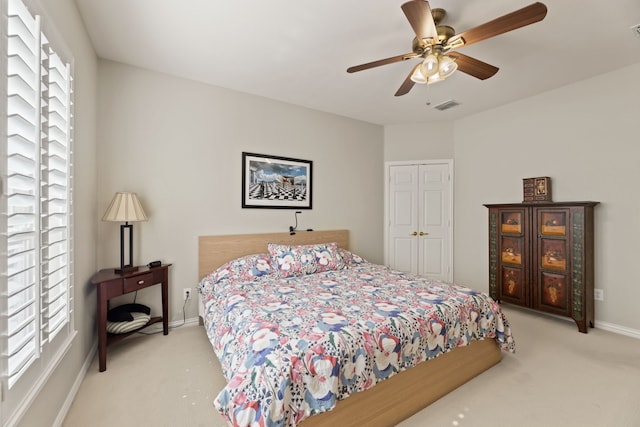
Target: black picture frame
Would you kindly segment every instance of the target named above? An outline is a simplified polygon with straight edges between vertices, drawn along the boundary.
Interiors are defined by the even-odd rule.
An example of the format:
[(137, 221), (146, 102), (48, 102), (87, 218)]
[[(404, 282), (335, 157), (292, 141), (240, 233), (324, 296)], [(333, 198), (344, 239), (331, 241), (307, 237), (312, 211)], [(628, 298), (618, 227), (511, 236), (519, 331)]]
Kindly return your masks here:
[(246, 152), (242, 152), (242, 208), (287, 209), (312, 209), (312, 187), (313, 181), (312, 176), (313, 162), (309, 160)]

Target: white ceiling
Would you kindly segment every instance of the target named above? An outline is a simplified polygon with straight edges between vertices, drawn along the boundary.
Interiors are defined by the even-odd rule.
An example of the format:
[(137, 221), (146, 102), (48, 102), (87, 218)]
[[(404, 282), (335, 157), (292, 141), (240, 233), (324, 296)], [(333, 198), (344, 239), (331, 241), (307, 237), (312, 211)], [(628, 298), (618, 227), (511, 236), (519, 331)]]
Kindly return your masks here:
[[(464, 47), (458, 51), (501, 68), (495, 77), (482, 81), (458, 71), (444, 82), (427, 86), (417, 85), (406, 95), (396, 98), (394, 94), (418, 59), (388, 65), (351, 74), (345, 71), (350, 66), (411, 52), (411, 44), (414, 34), (400, 7), (404, 0), (269, 0), (75, 0), (99, 57), (206, 83), (382, 125), (456, 119), (613, 70), (640, 62), (640, 38), (629, 28), (640, 23), (640, 0), (543, 0), (549, 11), (544, 21)], [(453, 26), (458, 33), (528, 5), (533, 0), (486, 1), (474, 0), (430, 0), (431, 8), (445, 8), (449, 14), (443, 23)], [(453, 99), (462, 105), (446, 111), (435, 110), (432, 106)]]

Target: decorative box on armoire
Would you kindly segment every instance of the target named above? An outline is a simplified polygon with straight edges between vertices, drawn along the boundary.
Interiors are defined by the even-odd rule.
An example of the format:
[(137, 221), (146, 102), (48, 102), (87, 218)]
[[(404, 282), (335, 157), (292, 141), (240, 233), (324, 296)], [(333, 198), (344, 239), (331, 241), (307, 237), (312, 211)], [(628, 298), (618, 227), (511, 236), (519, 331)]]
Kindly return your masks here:
[(594, 208), (599, 202), (559, 202), (496, 204), (484, 204), (489, 210), (489, 294), (496, 300), (519, 305), (540, 311), (573, 318), (580, 332), (586, 333), (588, 327), (594, 327)]

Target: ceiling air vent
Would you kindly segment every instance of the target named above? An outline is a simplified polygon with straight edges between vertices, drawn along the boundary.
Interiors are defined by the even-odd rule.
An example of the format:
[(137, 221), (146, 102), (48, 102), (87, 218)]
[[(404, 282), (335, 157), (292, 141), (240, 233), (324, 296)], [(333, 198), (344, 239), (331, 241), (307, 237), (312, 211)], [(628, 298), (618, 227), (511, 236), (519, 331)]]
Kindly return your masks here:
[(455, 107), (461, 104), (454, 100), (449, 100), (435, 106), (433, 107), (436, 109), (442, 111)]

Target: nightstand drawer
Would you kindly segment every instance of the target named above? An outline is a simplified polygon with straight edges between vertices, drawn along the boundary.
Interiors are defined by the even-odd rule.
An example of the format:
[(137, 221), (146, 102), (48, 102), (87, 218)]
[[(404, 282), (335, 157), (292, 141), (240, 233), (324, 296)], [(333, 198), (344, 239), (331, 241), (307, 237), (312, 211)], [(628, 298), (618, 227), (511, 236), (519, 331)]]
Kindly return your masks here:
[(153, 271), (148, 273), (124, 279), (124, 293), (132, 292), (152, 285), (157, 283), (160, 281), (154, 280), (154, 275)]

